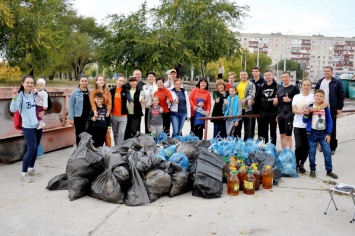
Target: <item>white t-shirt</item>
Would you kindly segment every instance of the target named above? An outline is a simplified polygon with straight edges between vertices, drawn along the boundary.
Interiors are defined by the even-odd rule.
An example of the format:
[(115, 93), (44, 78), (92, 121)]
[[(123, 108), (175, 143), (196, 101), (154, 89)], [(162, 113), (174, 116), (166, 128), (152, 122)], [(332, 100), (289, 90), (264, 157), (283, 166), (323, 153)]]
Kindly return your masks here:
[[(299, 94), (295, 95), (292, 101), (292, 106), (296, 105), (297, 109), (301, 111), (304, 111), (310, 104), (314, 103), (314, 94), (311, 93), (307, 96), (303, 96), (305, 95)], [(303, 122), (302, 117), (303, 119), (303, 114), (295, 114), (293, 124), (294, 127), (299, 128), (306, 128), (307, 124)]]
[(328, 105), (330, 109), (329, 98), (329, 84), (331, 81), (332, 80), (328, 80), (324, 78), (321, 83), (320, 85), (320, 89), (324, 91), (325, 95), (324, 100)]
[(325, 110), (323, 109), (324, 110), (319, 110), (312, 113), (312, 129), (319, 130), (325, 130), (326, 128), (326, 119)]

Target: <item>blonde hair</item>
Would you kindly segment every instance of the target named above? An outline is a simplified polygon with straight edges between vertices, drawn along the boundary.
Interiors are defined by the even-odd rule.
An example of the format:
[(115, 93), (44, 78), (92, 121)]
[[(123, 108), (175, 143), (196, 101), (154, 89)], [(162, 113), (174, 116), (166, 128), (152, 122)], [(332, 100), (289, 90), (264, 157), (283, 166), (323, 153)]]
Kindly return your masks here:
[(157, 101), (160, 102), (160, 100), (158, 96), (153, 96), (152, 101), (155, 99), (159, 100)]
[(224, 86), (224, 90), (226, 88), (226, 84), (225, 83), (222, 79), (218, 79), (216, 82), (216, 90), (218, 90), (218, 86), (222, 84)]
[(181, 82), (182, 84), (182, 80), (180, 78), (176, 78), (173, 82), (175, 86), (176, 81), (177, 82)]

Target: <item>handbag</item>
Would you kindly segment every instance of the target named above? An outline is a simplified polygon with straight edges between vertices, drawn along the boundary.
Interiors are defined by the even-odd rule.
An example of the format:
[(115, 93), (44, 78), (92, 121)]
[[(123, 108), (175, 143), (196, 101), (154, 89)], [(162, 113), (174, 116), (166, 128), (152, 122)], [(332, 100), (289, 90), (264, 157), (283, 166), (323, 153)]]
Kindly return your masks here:
[(105, 146), (110, 147), (112, 146), (111, 136), (111, 132), (108, 130), (107, 134), (106, 132), (105, 142)]
[[(21, 113), (17, 110), (14, 114), (13, 120), (15, 129), (20, 130), (22, 130), (22, 120)], [(21, 104), (21, 112), (22, 110), (22, 105), (23, 99), (22, 97)]]
[(22, 119), (21, 115), (19, 111), (16, 111), (14, 114), (14, 120), (13, 118), (14, 126), (17, 130), (22, 130)]

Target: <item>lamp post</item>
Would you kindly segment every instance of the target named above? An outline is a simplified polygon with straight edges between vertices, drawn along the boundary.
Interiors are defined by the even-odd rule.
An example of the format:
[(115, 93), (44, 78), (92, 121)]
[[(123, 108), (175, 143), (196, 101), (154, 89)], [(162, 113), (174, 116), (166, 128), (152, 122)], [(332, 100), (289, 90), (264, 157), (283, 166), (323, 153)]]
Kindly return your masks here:
[(293, 30), (289, 30), (285, 35), (286, 36), (286, 40), (284, 54), (284, 71), (286, 71), (286, 63), (287, 49), (287, 37), (288, 33), (292, 31)]
[(257, 67), (259, 67), (259, 58), (260, 48), (262, 45), (262, 43), (258, 42), (258, 46), (257, 57)]

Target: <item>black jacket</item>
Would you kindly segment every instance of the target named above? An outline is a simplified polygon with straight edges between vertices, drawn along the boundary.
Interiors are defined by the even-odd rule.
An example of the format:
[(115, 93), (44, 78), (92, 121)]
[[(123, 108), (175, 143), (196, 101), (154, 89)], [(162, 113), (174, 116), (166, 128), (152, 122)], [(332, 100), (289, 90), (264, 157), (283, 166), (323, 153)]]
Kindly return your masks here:
[[(121, 114), (128, 114), (127, 105), (127, 101), (131, 102), (132, 100), (129, 92), (125, 85), (122, 86), (121, 95), (121, 99), (122, 103), (120, 104), (121, 106)], [(116, 86), (114, 86), (114, 87), (110, 89), (110, 91), (112, 99), (112, 111), (115, 105), (114, 101), (116, 90)], [(117, 104), (116, 105), (117, 107)]]
[(267, 83), (262, 84), (257, 91), (256, 96), (254, 102), (255, 102), (253, 106), (254, 106), (258, 109), (259, 109), (261, 116), (266, 116), (271, 115), (276, 116), (278, 111), (278, 110), (277, 106), (274, 106), (273, 103), (277, 91), (280, 86), (279, 85), (274, 79), (272, 85), (267, 85)]
[[(343, 86), (340, 80), (333, 77), (332, 78), (329, 84), (329, 101), (330, 109), (331, 111), (342, 110), (342, 109), (344, 106), (344, 100), (345, 94)], [(315, 90), (320, 89), (320, 86), (324, 78), (323, 78), (318, 81), (315, 87)]]

